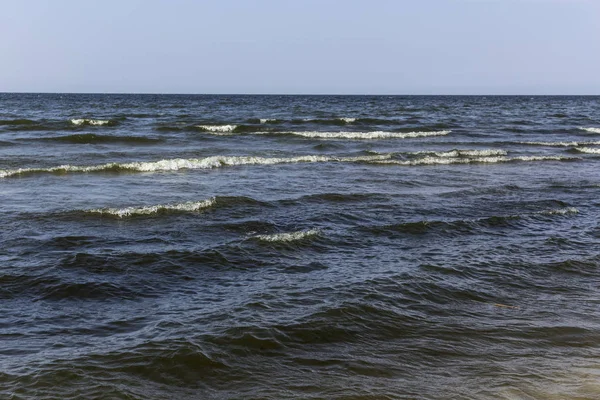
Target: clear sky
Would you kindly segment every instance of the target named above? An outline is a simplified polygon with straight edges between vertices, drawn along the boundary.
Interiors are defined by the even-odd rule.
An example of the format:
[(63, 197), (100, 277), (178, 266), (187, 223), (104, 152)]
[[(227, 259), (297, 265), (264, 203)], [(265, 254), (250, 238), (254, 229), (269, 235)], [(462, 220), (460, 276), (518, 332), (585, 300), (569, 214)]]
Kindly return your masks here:
[(161, 93), (293, 93), (387, 94), (600, 94), (600, 0), (0, 0), (0, 92), (138, 92)]

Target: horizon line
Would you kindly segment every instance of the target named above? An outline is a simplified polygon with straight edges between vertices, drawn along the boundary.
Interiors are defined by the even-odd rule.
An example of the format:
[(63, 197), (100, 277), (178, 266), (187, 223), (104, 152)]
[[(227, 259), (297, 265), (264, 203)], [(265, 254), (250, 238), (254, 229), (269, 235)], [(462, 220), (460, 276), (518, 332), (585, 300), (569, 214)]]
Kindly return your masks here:
[(410, 94), (370, 93), (214, 93), (176, 92), (57, 92), (43, 91), (39, 92), (21, 91), (0, 91), (0, 94), (49, 94), (72, 95), (175, 95), (210, 96), (390, 96), (394, 97), (409, 96), (484, 96), (511, 97), (550, 97), (583, 96), (600, 96), (600, 94), (532, 94), (523, 93), (517, 94), (499, 94), (495, 93), (477, 94), (473, 93), (453, 94), (438, 93), (434, 94), (414, 93)]

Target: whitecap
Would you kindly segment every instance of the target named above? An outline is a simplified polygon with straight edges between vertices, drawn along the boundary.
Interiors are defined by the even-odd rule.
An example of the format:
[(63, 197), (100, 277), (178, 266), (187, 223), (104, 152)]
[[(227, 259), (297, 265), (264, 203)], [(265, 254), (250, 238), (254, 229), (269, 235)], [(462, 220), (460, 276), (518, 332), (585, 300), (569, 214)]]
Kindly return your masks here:
[(506, 156), (507, 154), (506, 150), (495, 149), (473, 150), (467, 150), (455, 149), (450, 151), (438, 152), (434, 152), (424, 151), (413, 153), (418, 155), (423, 154), (432, 154), (437, 157), (446, 158), (469, 157), (479, 157), (502, 156)]
[(579, 129), (590, 133), (596, 133), (600, 134), (600, 128), (592, 127), (582, 127)]
[(87, 119), (83, 118), (85, 119), (72, 119), (69, 121), (73, 124), (78, 126), (85, 125), (100, 126), (109, 124), (111, 122), (108, 120), (103, 120)]
[(538, 214), (545, 215), (558, 215), (575, 214), (580, 213), (578, 209), (574, 207), (566, 207), (568, 208), (556, 209), (546, 210), (538, 212)]
[(576, 147), (575, 150), (582, 153), (593, 154), (600, 154), (600, 148), (579, 147), (578, 147)]
[(530, 145), (546, 146), (551, 147), (571, 147), (581, 145), (579, 144), (583, 144), (579, 142), (518, 142), (519, 144)]
[(85, 210), (86, 213), (101, 214), (112, 215), (121, 218), (138, 215), (150, 215), (168, 211), (191, 212), (197, 211), (211, 207), (216, 203), (216, 198), (211, 198), (211, 199), (195, 202), (188, 202), (176, 204), (157, 205), (149, 206), (118, 208), (104, 208)]
[(375, 161), (375, 163), (382, 164), (388, 164), (408, 166), (431, 165), (465, 164), (478, 163), (504, 163), (516, 161), (522, 161), (526, 162), (535, 161), (560, 161), (577, 160), (577, 158), (556, 156), (528, 156), (512, 157), (498, 156), (466, 158), (438, 157), (427, 156), (416, 160), (389, 160)]
[(442, 131), (420, 132), (388, 132), (384, 131), (362, 132), (330, 132), (308, 131), (300, 131), (287, 132), (285, 133), (310, 138), (323, 139), (380, 139), (403, 138), (411, 138), (428, 137), (448, 135), (452, 131), (446, 130)]
[(297, 163), (334, 162), (368, 162), (384, 160), (391, 158), (392, 154), (344, 157), (317, 155), (311, 155), (283, 158), (277, 157), (271, 158), (248, 156), (217, 156), (195, 159), (167, 159), (151, 162), (110, 163), (90, 166), (64, 165), (47, 168), (22, 168), (10, 170), (0, 170), (0, 178), (5, 178), (11, 176), (34, 173), (47, 173), (94, 172), (116, 170), (120, 170), (136, 172), (173, 171), (185, 169), (209, 169), (227, 166), (252, 165), (267, 165)]
[(273, 242), (289, 242), (296, 241), (320, 235), (320, 230), (316, 229), (310, 229), (310, 230), (290, 232), (273, 234), (259, 235), (253, 236), (253, 238), (264, 241)]
[(230, 133), (234, 131), (237, 127), (237, 125), (197, 125), (196, 127), (210, 132), (219, 133)]

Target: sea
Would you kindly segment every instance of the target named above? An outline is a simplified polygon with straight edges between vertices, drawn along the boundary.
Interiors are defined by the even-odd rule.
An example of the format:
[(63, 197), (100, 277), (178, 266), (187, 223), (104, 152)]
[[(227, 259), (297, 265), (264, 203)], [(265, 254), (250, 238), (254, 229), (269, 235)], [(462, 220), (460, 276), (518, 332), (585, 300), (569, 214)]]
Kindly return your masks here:
[(0, 98), (0, 399), (249, 399), (600, 399), (600, 97), (520, 96), (386, 96), (27, 94), (1, 93)]

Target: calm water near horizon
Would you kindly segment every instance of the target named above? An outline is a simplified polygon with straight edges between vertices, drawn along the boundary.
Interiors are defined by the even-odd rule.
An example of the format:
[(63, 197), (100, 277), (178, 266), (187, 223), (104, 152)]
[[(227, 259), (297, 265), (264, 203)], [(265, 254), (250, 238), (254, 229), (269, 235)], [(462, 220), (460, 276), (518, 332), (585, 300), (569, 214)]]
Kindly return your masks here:
[(600, 399), (600, 96), (324, 96), (0, 94), (0, 398), (5, 399), (573, 399)]

